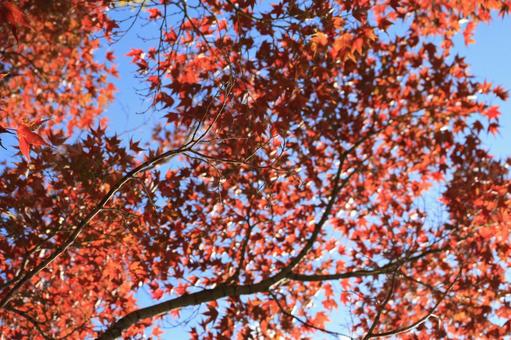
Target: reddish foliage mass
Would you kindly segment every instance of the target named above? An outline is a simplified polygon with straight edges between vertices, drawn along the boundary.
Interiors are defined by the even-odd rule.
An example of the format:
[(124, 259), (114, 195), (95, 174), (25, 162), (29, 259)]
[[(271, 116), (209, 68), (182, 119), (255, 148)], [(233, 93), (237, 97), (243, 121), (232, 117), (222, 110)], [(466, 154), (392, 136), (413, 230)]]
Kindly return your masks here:
[[(481, 98), (490, 93), (505, 101), (506, 89), (473, 79), (463, 58), (451, 54), (453, 36), (460, 31), (468, 44), (478, 23), (489, 21), (494, 10), (507, 15), (510, 1), (393, 0), (321, 1), (258, 3), (252, 0), (163, 1), (127, 2), (132, 18), (156, 23), (158, 40), (147, 50), (135, 47), (127, 55), (137, 67), (154, 109), (164, 116), (146, 145), (107, 135), (103, 127), (90, 128), (113, 93), (105, 78), (116, 69), (96, 61), (92, 51), (100, 46), (94, 35), (103, 34), (106, 41), (125, 29), (138, 29), (118, 17), (127, 10), (110, 1), (22, 1), (0, 4), (2, 21), (0, 133), (17, 132), (20, 150), (26, 159), (3, 165), (0, 189), (0, 332), (10, 338), (38, 338), (135, 337), (163, 316), (184, 320), (182, 308), (195, 305), (200, 315), (189, 326), (191, 338), (301, 338), (320, 332), (366, 339), (394, 335), (404, 338), (501, 338), (511, 332), (508, 270), (510, 255), (511, 186), (508, 169), (511, 160), (498, 160), (482, 145), (481, 132), (497, 133), (500, 109)], [(142, 286), (152, 293), (153, 305), (138, 310), (134, 293)], [(341, 330), (328, 322), (350, 310), (351, 328)], [(80, 140), (65, 143), (73, 127), (85, 132)], [(67, 134), (54, 124), (68, 122)], [(436, 191), (440, 202), (428, 203)], [(105, 63), (115, 60), (110, 52)]]
[(31, 122), (41, 119), (49, 119), (51, 125), (62, 122), (66, 123), (70, 131), (75, 127), (82, 129), (89, 126), (112, 96), (113, 86), (107, 83), (106, 78), (109, 73), (115, 73), (115, 69), (94, 60), (94, 50), (98, 48), (99, 41), (92, 35), (103, 30), (102, 35), (109, 33), (115, 24), (107, 17), (105, 12), (107, 1), (60, 1), (21, 0), (0, 2), (0, 75), (0, 102), (2, 113), (0, 124), (15, 128), (20, 124)]

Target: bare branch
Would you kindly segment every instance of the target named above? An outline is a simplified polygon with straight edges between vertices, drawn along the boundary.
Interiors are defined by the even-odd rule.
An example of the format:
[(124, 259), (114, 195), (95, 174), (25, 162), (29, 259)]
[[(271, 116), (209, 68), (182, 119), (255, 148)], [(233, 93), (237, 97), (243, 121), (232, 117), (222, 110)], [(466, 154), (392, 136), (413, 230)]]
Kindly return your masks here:
[(414, 262), (425, 257), (426, 256), (431, 254), (440, 253), (446, 249), (431, 249), (416, 255), (403, 258), (389, 263), (383, 266), (372, 269), (366, 269), (356, 270), (349, 272), (329, 274), (307, 274), (291, 273), (286, 277), (292, 280), (305, 282), (314, 281), (323, 281), (344, 279), (349, 278), (371, 276), (391, 273), (401, 266), (408, 263)]
[(393, 330), (385, 332), (373, 334), (371, 337), (385, 337), (395, 335), (406, 332), (417, 327), (429, 319), (433, 314), (438, 307), (443, 301), (447, 295), (461, 275), (462, 270), (461, 268), (456, 277), (433, 307), (421, 318), (411, 324), (410, 325)]
[(380, 321), (380, 318), (386, 306), (390, 300), (393, 294), (395, 287), (396, 275), (397, 271), (394, 271), (391, 278), (390, 288), (389, 288), (385, 298), (383, 302), (381, 303), (373, 322), (364, 338), (362, 339), (366, 340), (369, 339), (373, 337), (373, 333)]
[(315, 325), (306, 320), (304, 320), (295, 315), (290, 312), (287, 311), (278, 300), (277, 296), (273, 293), (270, 290), (269, 294), (273, 297), (272, 298), (276, 303), (282, 313), (283, 314), (297, 321), (306, 327), (314, 329), (333, 336), (340, 336), (347, 337), (351, 339), (354, 339), (342, 333), (341, 333), (329, 330)]

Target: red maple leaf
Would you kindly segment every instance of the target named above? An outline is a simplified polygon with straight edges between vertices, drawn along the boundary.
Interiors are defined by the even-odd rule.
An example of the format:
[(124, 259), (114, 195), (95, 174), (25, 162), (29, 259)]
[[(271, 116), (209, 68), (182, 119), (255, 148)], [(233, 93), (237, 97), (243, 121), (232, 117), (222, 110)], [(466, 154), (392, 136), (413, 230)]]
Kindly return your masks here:
[(501, 114), (499, 109), (498, 106), (492, 106), (482, 113), (490, 119), (494, 119), (499, 117), (500, 115)]
[(19, 142), (19, 147), (21, 152), (27, 161), (30, 161), (30, 149), (31, 145), (36, 146), (41, 146), (47, 144), (42, 138), (41, 136), (33, 132), (27, 125), (21, 124), (17, 130), (17, 134)]

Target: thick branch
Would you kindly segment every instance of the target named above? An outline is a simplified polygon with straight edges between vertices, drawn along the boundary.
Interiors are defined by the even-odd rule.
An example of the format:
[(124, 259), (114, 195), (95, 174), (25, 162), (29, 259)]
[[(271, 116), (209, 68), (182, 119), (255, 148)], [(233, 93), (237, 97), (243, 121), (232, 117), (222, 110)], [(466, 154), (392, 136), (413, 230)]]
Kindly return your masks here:
[(121, 335), (122, 331), (126, 329), (140, 320), (157, 316), (168, 312), (174, 309), (192, 305), (195, 305), (215, 300), (229, 296), (232, 297), (268, 291), (271, 286), (280, 281), (288, 277), (293, 269), (301, 262), (311, 249), (330, 215), (340, 191), (349, 181), (352, 176), (358, 171), (358, 167), (353, 170), (347, 177), (341, 181), (341, 176), (344, 163), (351, 153), (359, 146), (380, 130), (376, 130), (368, 134), (359, 140), (350, 148), (342, 153), (340, 161), (334, 178), (332, 191), (326, 207), (321, 217), (307, 241), (301, 250), (290, 262), (276, 274), (254, 284), (241, 286), (223, 284), (216, 288), (204, 290), (200, 292), (184, 295), (174, 299), (141, 309), (132, 312), (123, 317), (109, 327), (105, 333), (101, 335), (98, 339), (113, 339)]
[(230, 296), (232, 297), (252, 294), (266, 291), (270, 288), (270, 283), (258, 283), (258, 284), (238, 286), (236, 285), (222, 285), (212, 289), (203, 290), (195, 293), (185, 294), (177, 298), (144, 308), (132, 312), (120, 319), (108, 328), (108, 330), (99, 337), (98, 340), (114, 339), (121, 336), (123, 330), (128, 328), (143, 319), (150, 318), (163, 314), (175, 309), (193, 305), (197, 305)]

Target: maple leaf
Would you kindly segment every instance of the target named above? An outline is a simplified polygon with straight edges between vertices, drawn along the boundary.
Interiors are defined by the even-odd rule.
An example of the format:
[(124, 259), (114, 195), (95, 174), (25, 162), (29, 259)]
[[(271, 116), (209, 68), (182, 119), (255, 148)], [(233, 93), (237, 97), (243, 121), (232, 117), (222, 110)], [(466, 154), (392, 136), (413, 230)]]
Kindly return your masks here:
[(30, 161), (30, 150), (31, 146), (41, 146), (46, 144), (46, 143), (41, 136), (33, 132), (27, 125), (22, 124), (17, 128), (17, 133), (19, 144), (19, 148), (21, 152), (27, 161)]
[(25, 15), (21, 9), (15, 4), (11, 2), (5, 2), (0, 5), (0, 17), (3, 16), (8, 23), (12, 26), (20, 25), (25, 26), (29, 26), (27, 21)]
[(163, 291), (159, 288), (158, 288), (152, 292), (152, 298), (156, 300), (158, 300), (162, 298), (163, 296)]
[(147, 10), (149, 14), (149, 19), (154, 20), (158, 18), (162, 15), (159, 9), (155, 8), (151, 8)]
[(143, 54), (143, 50), (141, 49), (136, 48), (132, 48), (129, 52), (125, 54), (126, 56), (133, 57), (134, 60), (140, 59), (142, 54)]
[(490, 134), (495, 135), (498, 133), (499, 129), (499, 124), (495, 123), (490, 123), (487, 129)]
[(483, 112), (484, 115), (490, 119), (495, 119), (499, 117), (500, 117), (501, 114), (498, 106), (491, 106)]
[(476, 26), (476, 22), (472, 21), (468, 23), (463, 33), (465, 45), (467, 45), (475, 43), (475, 41), (473, 38), (473, 33)]
[(508, 99), (509, 95), (508, 91), (504, 89), (504, 88), (500, 86), (495, 86), (493, 90), (494, 94), (502, 100), (504, 101)]
[(358, 38), (356, 39), (355, 39), (352, 45), (352, 51), (357, 52), (359, 56), (360, 55), (362, 54), (363, 46), (364, 41), (363, 40), (362, 38)]
[(322, 311), (316, 314), (314, 318), (314, 323), (323, 328), (324, 326), (330, 319), (326, 313)]
[[(349, 33), (346, 33), (335, 39), (332, 49), (332, 54), (335, 58), (339, 53), (339, 52), (350, 47), (352, 41), (353, 35)], [(361, 50), (362, 46), (361, 45), (362, 41), (359, 37), (360, 41), (355, 48), (355, 46), (352, 47), (357, 51)]]
[(321, 32), (317, 32), (312, 36), (311, 41), (317, 44), (322, 46), (326, 46), (328, 42), (328, 37), (325, 33)]
[[(293, 316), (318, 315), (310, 321), (313, 328), (328, 325), (327, 310), (352, 302), (354, 325), (361, 334), (374, 324), (373, 335), (416, 324), (435, 305), (440, 316), (458, 320), (460, 327), (419, 327), (421, 338), (478, 337), (500, 339), (511, 329), (492, 326), (491, 306), (503, 292), (505, 266), (494, 258), (509, 258), (509, 173), (504, 163), (483, 150), (482, 131), (497, 133), (499, 111), (470, 98), (478, 91), (506, 99), (507, 92), (468, 75), (468, 61), (453, 55), (451, 37), (462, 29), (458, 18), (467, 18), (466, 42), (472, 39), (472, 26), (491, 19), (492, 11), (508, 12), (500, 0), (466, 1), (311, 1), (311, 6), (284, 1), (272, 6), (257, 6), (255, 1), (201, 1), (201, 10), (176, 6), (162, 14), (169, 1), (120, 1), (146, 14), (139, 17), (150, 24), (130, 26), (141, 40), (128, 54), (148, 95), (164, 116), (144, 138), (144, 156), (140, 144), (123, 135), (108, 136), (104, 128), (89, 130), (114, 94), (108, 81), (117, 47), (102, 59), (91, 51), (103, 49), (103, 39), (116, 27), (129, 28), (115, 14), (118, 2), (17, 0), (0, 2), (0, 27), (20, 29), (16, 42), (10, 33), (1, 36), (0, 97), (1, 105), (0, 124), (25, 123), (17, 129), (21, 155), (29, 160), (31, 149), (47, 141), (56, 147), (38, 158), (38, 174), (26, 180), (26, 170), (4, 161), (0, 189), (0, 244), (0, 309), (17, 304), (28, 315), (41, 316), (40, 331), (23, 318), (2, 318), (0, 333), (9, 338), (70, 334), (83, 338), (98, 336), (94, 319), (105, 323), (107, 330), (100, 338), (140, 337), (156, 318), (169, 312), (179, 319), (179, 308), (208, 304), (201, 324), (206, 338), (250, 338), (255, 320), (262, 337), (301, 338), (306, 326), (295, 324), (269, 295), (274, 287)], [(413, 219), (423, 195), (437, 179), (441, 181), (442, 212), (433, 226), (424, 222), (427, 211)], [(137, 311), (136, 290), (148, 283), (154, 299), (170, 299)], [(464, 296), (473, 297), (481, 308), (475, 311), (456, 300)], [(53, 119), (44, 138), (37, 133), (42, 117)], [(442, 288), (444, 297), (418, 288), (417, 282)], [(381, 283), (394, 273), (399, 277), (392, 290)], [(482, 124), (474, 111), (490, 117), (490, 123)], [(67, 135), (58, 129), (62, 122), (70, 123)], [(399, 34), (387, 34), (394, 22), (399, 26)], [(510, 307), (502, 306), (501, 317), (511, 315)], [(164, 171), (156, 168), (176, 156)], [(464, 271), (455, 280), (455, 273), (463, 262)], [(31, 29), (21, 27), (29, 18)], [(308, 306), (320, 299), (312, 312)], [(380, 310), (380, 319), (370, 322)]]
[(155, 326), (152, 330), (151, 334), (156, 337), (158, 338), (159, 337), (164, 333), (161, 329), (162, 328), (156, 327)]

